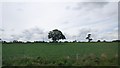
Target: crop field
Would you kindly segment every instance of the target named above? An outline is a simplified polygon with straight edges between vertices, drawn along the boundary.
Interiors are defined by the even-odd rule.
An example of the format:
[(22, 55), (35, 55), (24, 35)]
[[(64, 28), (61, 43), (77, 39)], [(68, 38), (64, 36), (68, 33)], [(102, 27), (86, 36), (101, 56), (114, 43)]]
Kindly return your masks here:
[[(99, 43), (101, 42), (92, 43), (94, 42), (89, 43), (85, 43), (81, 42), (82, 43), (7, 43), (9, 44), (5, 43), (2, 46), (2, 50), (3, 56), (2, 60), (3, 62), (3, 66), (22, 66), (43, 65), (43, 66), (46, 65), (78, 65), (84, 66), (91, 65), (117, 65), (118, 49), (118, 43), (114, 42), (106, 42)], [(93, 60), (95, 61), (92, 61)]]

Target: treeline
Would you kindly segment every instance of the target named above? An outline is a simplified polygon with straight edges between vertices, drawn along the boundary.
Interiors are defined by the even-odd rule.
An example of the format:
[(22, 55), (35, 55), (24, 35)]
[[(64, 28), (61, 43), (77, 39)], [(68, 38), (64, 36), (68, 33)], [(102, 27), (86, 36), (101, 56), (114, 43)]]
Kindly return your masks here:
[[(0, 42), (5, 43), (83, 43), (83, 41), (76, 41), (78, 40), (70, 41), (60, 41), (56, 42), (48, 41), (50, 42), (44, 41), (32, 41), (34, 42), (30, 41), (25, 41), (27, 42), (15, 40), (13, 41), (8, 42), (6, 41), (0, 41)], [(95, 42), (120, 42), (120, 40), (107, 41), (106, 40), (100, 41), (102, 40), (98, 40), (96, 41), (92, 41)]]

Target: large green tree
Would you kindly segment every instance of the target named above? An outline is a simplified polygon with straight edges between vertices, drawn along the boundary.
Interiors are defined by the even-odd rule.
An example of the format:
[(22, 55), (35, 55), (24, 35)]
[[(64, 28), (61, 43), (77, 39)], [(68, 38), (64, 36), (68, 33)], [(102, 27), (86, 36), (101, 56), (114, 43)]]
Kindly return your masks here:
[(61, 39), (66, 39), (62, 32), (60, 30), (56, 29), (53, 30), (48, 33), (48, 39), (52, 39), (54, 41), (52, 42), (57, 42)]

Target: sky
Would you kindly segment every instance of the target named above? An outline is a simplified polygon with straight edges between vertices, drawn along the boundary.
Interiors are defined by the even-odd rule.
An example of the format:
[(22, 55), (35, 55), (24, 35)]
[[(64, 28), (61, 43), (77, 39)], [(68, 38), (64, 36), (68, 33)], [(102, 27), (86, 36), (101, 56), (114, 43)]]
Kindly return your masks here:
[(63, 33), (66, 37), (66, 40), (71, 41), (75, 40), (80, 41), (88, 41), (84, 38), (86, 38), (87, 34), (91, 33), (91, 38), (93, 38), (93, 41), (100, 40), (109, 40), (109, 41), (118, 39), (118, 3), (116, 2), (1, 2), (0, 5), (0, 21), (3, 23), (0, 23), (1, 27), (0, 25), (0, 36), (3, 40), (10, 41), (14, 40), (25, 41), (49, 41), (48, 37), (48, 32), (54, 29), (57, 29), (63, 32)]

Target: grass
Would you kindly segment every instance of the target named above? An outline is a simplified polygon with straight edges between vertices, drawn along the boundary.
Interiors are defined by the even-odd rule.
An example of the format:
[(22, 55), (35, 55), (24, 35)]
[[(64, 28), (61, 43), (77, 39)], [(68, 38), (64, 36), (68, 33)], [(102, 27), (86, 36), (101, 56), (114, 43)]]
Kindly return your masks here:
[[(116, 58), (114, 62), (113, 59), (114, 59), (116, 54), (118, 54), (118, 43), (114, 43), (110, 42), (111, 43), (25, 43), (27, 44), (20, 43), (4, 44), (2, 45), (3, 61), (4, 62), (3, 65), (29, 65), (27, 64), (36, 65), (41, 65), (43, 64), (40, 64), (40, 61), (45, 62), (43, 65), (57, 65), (64, 64), (63, 60), (70, 59), (65, 62), (69, 62), (68, 65), (97, 65), (97, 61), (95, 64), (94, 62), (92, 63), (90, 59), (91, 58), (93, 57), (94, 59), (92, 60), (96, 60), (97, 56), (99, 60), (99, 62), (103, 62), (103, 61), (106, 63), (102, 63), (98, 65), (117, 65), (116, 60)], [(38, 61), (37, 57), (38, 58), (40, 58), (43, 60)], [(19, 63), (22, 61), (20, 60), (24, 61), (28, 61), (30, 62), (25, 62)], [(56, 62), (56, 64), (52, 64), (52, 62)], [(85, 59), (86, 60), (85, 62), (81, 61)], [(47, 62), (48, 62), (48, 64), (44, 64)], [(112, 63), (109, 63), (110, 62)], [(90, 64), (91, 63), (93, 64)]]
[(2, 65), (2, 43), (0, 41), (0, 68)]

